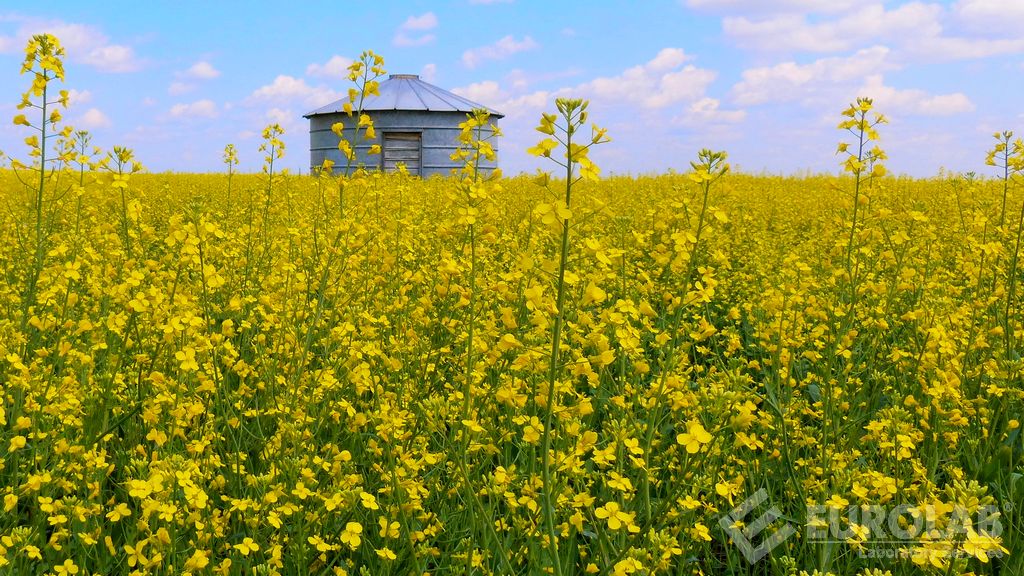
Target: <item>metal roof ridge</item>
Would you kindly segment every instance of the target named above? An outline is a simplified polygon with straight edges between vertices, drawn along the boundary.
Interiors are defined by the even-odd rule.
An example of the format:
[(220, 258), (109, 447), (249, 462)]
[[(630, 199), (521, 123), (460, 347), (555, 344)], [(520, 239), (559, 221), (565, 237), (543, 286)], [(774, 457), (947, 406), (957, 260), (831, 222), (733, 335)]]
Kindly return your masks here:
[(403, 75), (409, 77), (405, 79), (409, 82), (411, 91), (414, 95), (429, 112), (430, 108), (426, 102), (420, 95), (418, 89), (419, 85), (427, 84), (419, 79), (418, 75)]
[[(470, 112), (474, 109), (481, 108), (488, 110), (493, 115), (503, 117), (503, 114), (484, 105), (473, 101), (452, 92), (420, 80), (419, 82), (434, 95), (441, 99), (451, 106), (457, 111)], [(461, 110), (461, 108), (467, 108), (467, 110)]]
[[(409, 90), (423, 107), (422, 110), (430, 112), (469, 112), (477, 108), (485, 109), (498, 118), (505, 117), (502, 113), (489, 107), (422, 80), (417, 74), (393, 74), (380, 85), (386, 89), (370, 101), (363, 111), (404, 110), (414, 111), (416, 108), (398, 108), (402, 93)], [(320, 107), (302, 115), (306, 118), (324, 114), (338, 113), (343, 111), (344, 104), (347, 100), (343, 98)], [(380, 101), (383, 105), (390, 97), (391, 107), (374, 107), (373, 102)], [(444, 105), (431, 107), (428, 101), (435, 99)]]
[(426, 82), (420, 81), (420, 83), (424, 89), (424, 90), (439, 99), (447, 105), (454, 109), (454, 111), (460, 111), (458, 105), (452, 102), (448, 96), (458, 96), (450, 92), (433, 85)]

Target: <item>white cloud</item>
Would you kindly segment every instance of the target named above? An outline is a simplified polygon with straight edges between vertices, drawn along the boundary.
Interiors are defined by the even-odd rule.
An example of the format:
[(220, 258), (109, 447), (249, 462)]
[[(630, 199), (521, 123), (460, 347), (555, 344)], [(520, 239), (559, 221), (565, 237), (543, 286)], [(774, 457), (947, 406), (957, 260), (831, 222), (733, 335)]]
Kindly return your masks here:
[(264, 124), (270, 123), (277, 124), (283, 129), (286, 135), (294, 136), (298, 136), (305, 133), (305, 120), (298, 114), (296, 114), (290, 109), (274, 107), (267, 110), (264, 114)]
[(974, 105), (964, 93), (932, 95), (921, 89), (899, 89), (885, 85), (882, 72), (900, 68), (891, 62), (891, 54), (888, 48), (877, 46), (861, 50), (850, 56), (821, 58), (808, 64), (800, 64), (790, 61), (767, 67), (748, 69), (742, 73), (742, 80), (733, 86), (731, 93), (734, 103), (743, 106), (773, 103), (794, 102), (811, 107), (834, 107), (860, 96), (873, 98), (879, 111), (888, 114), (942, 116), (974, 111)]
[(531, 83), (531, 78), (527, 73), (520, 69), (515, 69), (506, 74), (505, 78), (512, 89), (521, 92), (527, 90)]
[(19, 25), (13, 34), (0, 36), (0, 53), (20, 52), (33, 34), (50, 33), (57, 37), (65, 48), (70, 60), (91, 66), (103, 72), (116, 73), (134, 72), (142, 67), (142, 63), (135, 54), (132, 47), (126, 45), (110, 43), (110, 38), (94, 27), (51, 19), (42, 19), (18, 15), (6, 15), (5, 19), (10, 22), (15, 22)]
[(693, 102), (684, 110), (683, 114), (673, 118), (673, 122), (685, 126), (702, 126), (712, 124), (736, 124), (746, 119), (746, 110), (722, 110), (718, 99), (706, 97)]
[(939, 5), (912, 2), (888, 11), (882, 4), (868, 4), (835, 20), (810, 21), (805, 14), (785, 14), (761, 20), (752, 20), (745, 16), (728, 17), (723, 20), (723, 31), (744, 48), (760, 51), (784, 51), (832, 52), (847, 50), (880, 40), (897, 40), (911, 35), (930, 37), (938, 36), (942, 30), (940, 20), (943, 10)]
[(1024, 20), (1024, 0), (960, 0), (953, 6), (953, 11), (967, 27), (981, 31), (991, 32), (992, 29), (1020, 33), (1021, 25)]
[(168, 94), (173, 95), (179, 95), (187, 93), (193, 91), (196, 87), (195, 85), (190, 83), (178, 81), (174, 81), (169, 85), (168, 90)]
[(887, 114), (894, 114), (899, 113), (907, 115), (936, 116), (945, 116), (974, 111), (976, 107), (965, 94), (959, 92), (950, 94), (938, 95), (929, 95), (926, 91), (915, 89), (898, 89), (885, 85), (883, 75), (871, 75), (866, 78), (865, 82), (858, 90), (858, 95), (866, 96), (872, 98), (875, 102), (877, 109)]
[(548, 83), (558, 80), (564, 80), (582, 75), (582, 69), (577, 67), (571, 67), (566, 69), (547, 72), (527, 72), (521, 69), (514, 69), (508, 72), (505, 76), (505, 82), (513, 92), (520, 93), (526, 92), (530, 87), (538, 83)]
[(220, 76), (221, 73), (211, 64), (207, 61), (201, 60), (195, 63), (186, 70), (177, 72), (176, 71), (175, 76), (180, 79), (172, 82), (168, 88), (168, 94), (176, 96), (188, 93), (194, 91), (197, 87), (194, 81), (204, 81), (214, 79)]
[[(488, 80), (453, 89), (453, 92), (506, 114), (508, 118), (525, 118), (535, 116), (541, 109), (551, 106), (556, 97), (582, 97), (591, 100), (591, 109), (616, 110), (631, 107), (654, 114), (646, 118), (653, 123), (664, 120), (664, 114), (682, 113), (681, 117), (694, 124), (699, 121), (734, 122), (740, 120), (745, 112), (738, 110), (721, 110), (717, 100), (706, 98), (706, 91), (717, 75), (716, 71), (700, 68), (688, 63), (691, 58), (682, 49), (666, 47), (646, 63), (629, 68), (615, 76), (593, 78), (589, 81), (552, 90), (526, 91), (535, 79), (528, 79), (524, 72), (515, 69), (508, 74), (504, 83)], [(570, 77), (580, 73), (576, 68), (546, 75), (539, 79), (548, 80)]]
[(170, 110), (170, 115), (175, 118), (194, 119), (208, 119), (217, 117), (218, 113), (216, 104), (212, 100), (205, 99), (187, 104), (181, 103), (173, 105)]
[(497, 82), (489, 80), (471, 84), (465, 87), (455, 88), (452, 92), (475, 102), (490, 106), (507, 98), (507, 94), (502, 90)]
[(506, 101), (501, 109), (510, 112), (517, 111), (521, 109), (529, 110), (542, 108), (552, 102), (553, 96), (550, 92), (544, 91), (537, 91), (532, 93), (526, 94)]
[(266, 112), (265, 116), (268, 121), (279, 124), (283, 124), (288, 122), (296, 116), (289, 110), (283, 110), (279, 108), (272, 108)]
[(221, 72), (216, 69), (213, 65), (206, 61), (198, 61), (183, 73), (183, 76), (201, 80), (207, 80), (216, 78), (220, 76)]
[[(553, 100), (556, 96), (565, 96), (569, 94), (570, 89), (564, 88), (556, 92), (540, 91), (511, 96), (505, 90), (499, 88), (495, 90), (487, 87), (482, 87), (476, 89), (471, 97), (468, 92), (460, 95), (504, 114), (507, 119), (529, 118), (534, 119), (543, 108), (553, 104)], [(454, 90), (452, 92), (469, 91), (472, 86)]]
[(789, 61), (770, 66), (747, 69), (742, 74), (742, 80), (733, 86), (731, 93), (734, 102), (742, 106), (762, 104), (772, 102), (801, 101), (805, 103), (816, 100), (833, 101), (845, 92), (844, 88), (861, 81), (869, 75), (895, 68), (889, 61), (890, 50), (882, 45), (861, 50), (848, 57), (831, 57), (819, 59), (809, 64), (799, 64)]
[(529, 35), (517, 40), (511, 35), (507, 35), (493, 44), (464, 51), (462, 58), (463, 64), (469, 68), (474, 68), (484, 61), (503, 59), (520, 52), (536, 49), (538, 45)]
[(422, 46), (433, 42), (435, 38), (434, 34), (422, 33), (433, 29), (439, 24), (436, 16), (432, 11), (419, 16), (410, 16), (399, 26), (393, 39), (393, 45), (401, 47), (407, 47)]
[(424, 65), (420, 73), (422, 79), (427, 82), (434, 82), (436, 77), (437, 69), (437, 65), (433, 63), (429, 63)]
[(306, 75), (313, 77), (327, 77), (335, 79), (346, 78), (349, 72), (348, 67), (353, 63), (352, 59), (338, 55), (334, 55), (325, 64), (313, 63), (308, 65), (306, 69)]
[(438, 25), (438, 20), (436, 16), (433, 12), (428, 12), (419, 16), (409, 16), (400, 27), (401, 30), (418, 31), (430, 30), (434, 28)]
[(307, 106), (321, 106), (341, 98), (341, 93), (324, 86), (310, 86), (304, 80), (286, 75), (278, 75), (271, 84), (265, 85), (255, 90), (248, 98), (249, 102), (300, 103)]
[(657, 55), (644, 66), (649, 70), (657, 72), (668, 70), (678, 66), (690, 59), (681, 48), (664, 48)]
[(393, 45), (397, 47), (415, 47), (428, 45), (436, 40), (436, 36), (432, 34), (425, 34), (417, 36), (411, 36), (404, 32), (401, 31), (396, 33), (393, 39)]
[(857, 0), (773, 0), (769, 2), (762, 0), (685, 0), (684, 4), (691, 8), (719, 13), (760, 13), (771, 12), (775, 13), (798, 12), (841, 12), (860, 5)]
[(707, 93), (718, 74), (715, 70), (696, 66), (691, 55), (679, 48), (667, 47), (653, 54), (649, 60), (615, 74), (548, 88), (556, 80), (578, 75), (578, 70), (570, 69), (540, 77), (532, 76), (520, 70), (510, 71), (500, 82), (484, 81), (456, 90), (506, 115), (501, 121), (507, 138), (502, 143), (502, 163), (510, 171), (550, 168), (521, 152), (542, 137), (532, 131), (540, 112), (553, 111), (555, 98), (577, 97), (589, 100), (591, 116), (597, 124), (606, 128), (616, 144), (594, 150), (594, 160), (609, 173), (625, 170), (631, 171), (662, 170), (670, 166), (685, 166), (684, 158), (691, 157), (697, 148), (708, 146), (722, 146), (724, 142), (737, 139), (742, 132), (747, 112), (733, 105), (727, 106)]
[(82, 59), (83, 63), (90, 65), (104, 72), (117, 73), (134, 72), (141, 67), (131, 47), (122, 45), (107, 45), (91, 49)]
[(92, 100), (92, 93), (88, 90), (81, 91), (74, 89), (68, 89), (68, 103), (70, 107), (81, 104), (86, 104)]
[(912, 38), (907, 41), (904, 50), (911, 56), (920, 61), (933, 62), (979, 59), (1002, 55), (1024, 53), (1024, 37), (999, 39), (983, 38), (971, 38), (932, 36), (933, 37)]
[[(819, 2), (789, 0), (781, 3), (772, 2), (770, 10), (738, 12), (727, 10), (722, 22), (723, 32), (739, 46), (759, 53), (772, 52), (792, 53), (797, 52), (820, 53), (849, 51), (875, 44), (888, 46), (899, 61), (953, 61), (1024, 52), (1024, 38), (1020, 24), (1024, 17), (1024, 0), (961, 0), (951, 7), (938, 2), (910, 1), (891, 8), (879, 1), (863, 3), (855, 7), (845, 2), (830, 3), (829, 14)], [(709, 7), (713, 2), (702, 0), (689, 0), (693, 7)], [(726, 3), (730, 6), (744, 6), (750, 2), (739, 0)]]
[(620, 105), (628, 103), (651, 109), (660, 108), (683, 101), (696, 100), (703, 97), (707, 88), (717, 76), (716, 72), (691, 65), (683, 65), (690, 59), (681, 48), (665, 48), (646, 64), (635, 66), (614, 77), (599, 77), (577, 87), (576, 90), (593, 98)]
[(109, 127), (111, 123), (110, 119), (103, 112), (96, 108), (90, 108), (74, 121), (73, 124), (76, 128), (93, 129)]

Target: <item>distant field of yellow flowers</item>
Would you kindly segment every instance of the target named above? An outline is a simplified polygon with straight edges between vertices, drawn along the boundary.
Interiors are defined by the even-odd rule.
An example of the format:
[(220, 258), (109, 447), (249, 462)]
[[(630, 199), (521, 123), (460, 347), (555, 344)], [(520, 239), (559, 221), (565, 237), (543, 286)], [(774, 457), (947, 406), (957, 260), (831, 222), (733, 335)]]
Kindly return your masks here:
[[(493, 155), (486, 113), (469, 115), (461, 139), (465, 171), (448, 179), (429, 179), (330, 166), (309, 177), (278, 174), (273, 165), (285, 153), (277, 126), (266, 129), (263, 174), (234, 174), (236, 150), (225, 149), (225, 174), (147, 175), (129, 149), (94, 150), (85, 134), (61, 125), (63, 71), (58, 40), (42, 35), (29, 44), (25, 69), (30, 84), (15, 122), (25, 128), (29, 155), (0, 173), (0, 263), (0, 574), (634, 574), (895, 575), (1024, 574), (1024, 478), (1021, 248), (1024, 201), (1022, 145), (1006, 132), (975, 174), (912, 180), (885, 175), (880, 118), (864, 98), (836, 117), (846, 141), (836, 152), (844, 176), (788, 178), (729, 174), (724, 153), (702, 151), (688, 174), (602, 179), (587, 150), (609, 140), (586, 116), (586, 102), (561, 99), (538, 127), (542, 140), (531, 152), (552, 160), (552, 175), (508, 178), (476, 171), (477, 159)], [(384, 69), (381, 58), (367, 52), (352, 68), (354, 115)]]

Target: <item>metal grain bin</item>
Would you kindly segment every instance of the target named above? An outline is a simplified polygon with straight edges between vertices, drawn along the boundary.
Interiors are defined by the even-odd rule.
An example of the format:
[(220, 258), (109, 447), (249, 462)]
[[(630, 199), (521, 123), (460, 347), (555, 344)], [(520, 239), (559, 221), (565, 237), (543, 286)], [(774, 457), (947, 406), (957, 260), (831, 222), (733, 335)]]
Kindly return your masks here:
[[(376, 136), (373, 140), (359, 139), (354, 145), (356, 152), (355, 166), (362, 165), (371, 169), (396, 170), (399, 163), (404, 164), (409, 172), (425, 177), (450, 174), (452, 170), (460, 168), (461, 164), (449, 158), (458, 146), (459, 125), (472, 110), (486, 107), (423, 81), (417, 75), (394, 74), (379, 84), (379, 95), (369, 96), (363, 101), (363, 111), (373, 119)], [(350, 142), (358, 119), (343, 112), (343, 105), (348, 102), (347, 98), (332, 103), (304, 115), (310, 122), (310, 169), (320, 166), (326, 158), (335, 162), (335, 171), (343, 170), (348, 162), (338, 149), (338, 138), (331, 130), (331, 126), (340, 121), (345, 125), (344, 135)], [(481, 169), (487, 171), (497, 168), (495, 162), (481, 161)], [(371, 155), (367, 152), (374, 143), (381, 146), (381, 154)], [(490, 110), (492, 123), (503, 117), (501, 113)], [(497, 142), (492, 142), (497, 152)]]

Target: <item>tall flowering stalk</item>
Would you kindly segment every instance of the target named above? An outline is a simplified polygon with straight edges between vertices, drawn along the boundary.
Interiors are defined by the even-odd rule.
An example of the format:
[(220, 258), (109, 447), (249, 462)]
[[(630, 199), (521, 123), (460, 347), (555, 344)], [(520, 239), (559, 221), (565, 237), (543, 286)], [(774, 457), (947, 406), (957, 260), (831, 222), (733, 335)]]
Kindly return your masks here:
[(860, 203), (867, 200), (861, 195), (862, 187), (871, 180), (886, 175), (886, 170), (881, 161), (887, 159), (886, 153), (876, 144), (872, 147), (871, 143), (879, 140), (877, 126), (889, 122), (883, 114), (870, 114), (873, 108), (873, 99), (860, 97), (841, 114), (847, 118), (838, 125), (839, 129), (848, 131), (854, 138), (853, 148), (850, 143), (843, 142), (838, 145), (837, 154), (843, 155), (842, 164), (844, 172), (852, 175), (855, 179), (853, 194), (853, 205), (850, 232), (846, 252), (846, 267), (849, 278), (852, 284), (852, 260)]
[(490, 518), (481, 523), (477, 521), (478, 514), (482, 516), (487, 514), (471, 482), (468, 459), (473, 434), (481, 429), (476, 419), (474, 410), (475, 360), (475, 337), (478, 294), (477, 281), (480, 271), (479, 247), (481, 218), (490, 206), (492, 189), (498, 188), (496, 181), (502, 177), (498, 168), (484, 174), (480, 166), (482, 160), (495, 162), (496, 154), (492, 141), (502, 135), (496, 124), (491, 123), (489, 110), (476, 109), (460, 124), (459, 147), (451, 156), (451, 160), (463, 162), (459, 173), (459, 189), (465, 202), (458, 210), (458, 225), (466, 227), (470, 253), (469, 280), (469, 302), (467, 308), (467, 331), (462, 405), (460, 415), (462, 427), (461, 457), (459, 463), (463, 486), (469, 501), (470, 526), (486, 526), (486, 538), (498, 548), (499, 556), (507, 570), (511, 570), (510, 562), (501, 538), (495, 531), (493, 522)]
[(259, 151), (266, 153), (264, 157), (263, 173), (267, 175), (266, 196), (263, 217), (265, 226), (271, 204), (275, 172), (275, 161), (281, 159), (285, 154), (286, 145), (281, 138), (284, 134), (284, 130), (279, 124), (275, 123), (265, 127), (262, 134), (263, 141), (259, 147)]
[(131, 219), (129, 208), (128, 193), (130, 177), (143, 169), (142, 164), (135, 159), (133, 149), (121, 146), (115, 146), (98, 164), (98, 168), (109, 172), (112, 176), (111, 187), (118, 192), (120, 199), (120, 214), (122, 241), (127, 255), (131, 257), (132, 247), (132, 240), (129, 228), (129, 223)]
[[(858, 272), (859, 267), (854, 258), (857, 246), (858, 219), (862, 205), (867, 207), (868, 197), (862, 193), (865, 188), (886, 174), (886, 169), (882, 162), (887, 159), (886, 152), (876, 143), (880, 138), (877, 127), (889, 122), (883, 114), (873, 112), (874, 104), (871, 98), (859, 97), (842, 112), (844, 119), (836, 127), (853, 135), (853, 143), (840, 142), (835, 153), (840, 156), (843, 171), (853, 177), (852, 212), (844, 259), (845, 279), (848, 290), (846, 295), (845, 310), (835, 312), (840, 321), (833, 329), (828, 365), (828, 373), (823, 384), (824, 421), (830, 432), (830, 443), (840, 436), (839, 423), (841, 419), (837, 413), (837, 382), (833, 375), (836, 369), (844, 381), (849, 373), (836, 365), (845, 362), (848, 346), (843, 343), (855, 325), (859, 283)], [(821, 445), (824, 452), (826, 443)]]
[[(32, 212), (34, 216), (34, 256), (27, 272), (21, 302), (22, 330), (27, 328), (37, 296), (37, 286), (46, 255), (48, 235), (44, 206), (51, 177), (58, 167), (70, 161), (73, 156), (73, 150), (70, 139), (73, 129), (69, 126), (57, 129), (63, 117), (61, 112), (67, 108), (69, 95), (68, 90), (60, 90), (57, 99), (51, 99), (53, 81), (63, 82), (65, 77), (63, 62), (65, 51), (56, 37), (49, 34), (40, 34), (32, 37), (27, 44), (21, 74), (30, 74), (33, 81), (17, 106), (19, 113), (13, 117), (13, 124), (28, 127), (34, 133), (24, 140), (29, 147), (30, 167), (13, 158), (11, 165), (22, 184), (32, 191)], [(38, 110), (38, 120), (32, 121), (21, 110)], [(54, 157), (49, 157), (50, 145), (57, 138), (59, 143)], [(37, 173), (26, 177), (21, 174), (25, 171)]]
[[(699, 295), (704, 290), (700, 282), (695, 282), (698, 269), (698, 258), (703, 237), (710, 227), (711, 209), (710, 202), (713, 185), (730, 171), (731, 167), (727, 162), (728, 154), (724, 151), (714, 151), (705, 148), (700, 150), (696, 161), (691, 161), (692, 171), (689, 175), (689, 179), (698, 185), (701, 196), (701, 203), (697, 218), (696, 229), (693, 233), (693, 243), (688, 256), (687, 271), (682, 283), (683, 292), (669, 322), (669, 331), (670, 337), (663, 348), (652, 416), (648, 422), (643, 449), (645, 454), (651, 453), (656, 431), (662, 418), (663, 398), (670, 375), (674, 373), (681, 358), (680, 336), (686, 334), (680, 330), (688, 306), (700, 306), (705, 300)], [(649, 521), (652, 514), (652, 508), (650, 496), (650, 475), (645, 475), (642, 486), (644, 517)]]
[(232, 206), (230, 201), (231, 195), (232, 179), (234, 174), (235, 168), (239, 163), (239, 160), (237, 154), (237, 150), (234, 144), (227, 144), (224, 149), (222, 159), (227, 168), (227, 206)]
[[(88, 131), (82, 130), (74, 132), (74, 144), (75, 156), (74, 161), (78, 166), (78, 183), (75, 189), (76, 204), (75, 235), (77, 239), (80, 232), (82, 216), (82, 198), (85, 192), (85, 174), (87, 168), (92, 169), (96, 167), (92, 157), (100, 154), (101, 150), (97, 147), (90, 148), (91, 136)], [(76, 251), (80, 246), (76, 243)]]
[(501, 177), (501, 171), (496, 169), (486, 174), (481, 174), (480, 163), (482, 159), (492, 162), (496, 160), (496, 154), (491, 141), (501, 136), (499, 128), (490, 121), (490, 113), (486, 110), (478, 109), (467, 115), (466, 121), (460, 123), (459, 148), (450, 159), (464, 162), (460, 174), (460, 188), (465, 200), (465, 205), (459, 209), (459, 224), (466, 226), (470, 248), (470, 276), (466, 354), (466, 371), (463, 395), (462, 419), (469, 418), (472, 394), (474, 363), (474, 333), (476, 320), (475, 316), (477, 295), (476, 284), (479, 264), (477, 256), (479, 219), (486, 204), (490, 202), (489, 184)]
[[(348, 68), (348, 79), (354, 84), (348, 91), (348, 102), (343, 103), (343, 112), (350, 118), (356, 118), (355, 124), (352, 128), (353, 136), (350, 140), (345, 137), (345, 126), (343, 122), (337, 122), (331, 126), (331, 130), (339, 138), (338, 149), (345, 161), (345, 167), (338, 180), (339, 214), (344, 217), (345, 199), (344, 195), (346, 179), (352, 175), (353, 169), (358, 167), (358, 159), (356, 151), (356, 143), (360, 139), (371, 141), (377, 139), (372, 118), (363, 112), (365, 98), (379, 94), (379, 79), (386, 74), (383, 57), (367, 49)], [(374, 155), (379, 154), (381, 150), (379, 144), (371, 144), (367, 154)], [(333, 161), (328, 168), (332, 170), (334, 166)]]
[[(1019, 137), (1015, 139), (1013, 131), (1004, 131), (993, 135), (997, 142), (986, 158), (986, 164), (998, 168), (1003, 172), (1000, 176), (1002, 196), (999, 223), (1000, 228), (1004, 227), (1007, 197), (1010, 189), (1024, 171), (1024, 141)], [(1016, 294), (1017, 275), (1022, 237), (1024, 230), (1024, 203), (1022, 203), (1017, 226), (1017, 230), (1007, 278), (1007, 293), (1003, 315), (1003, 323), (1005, 350), (1008, 361), (1014, 352), (1013, 337), (1014, 327), (1011, 314)]]
[(986, 165), (998, 168), (1003, 172), (999, 175), (1001, 182), (1001, 206), (998, 226), (1003, 227), (1005, 220), (1007, 197), (1013, 178), (1024, 169), (1021, 163), (1022, 151), (1021, 138), (1013, 139), (1014, 133), (1011, 131), (995, 132), (993, 136), (997, 142), (993, 148), (988, 153), (986, 157)]
[[(372, 140), (376, 138), (372, 120), (361, 111), (366, 96), (379, 95), (378, 79), (385, 74), (383, 57), (369, 50), (364, 52), (348, 67), (349, 73), (348, 78), (356, 85), (348, 91), (348, 101), (342, 107), (347, 116), (359, 118), (353, 134), (358, 138), (361, 130), (363, 139)], [(336, 259), (344, 261), (347, 257), (347, 225), (342, 224), (338, 228), (331, 243), (326, 250), (328, 257), (319, 276), (317, 284), (317, 297), (315, 306), (304, 336), (302, 350), (292, 383), (297, 382), (306, 371), (306, 363), (316, 330), (323, 317), (332, 269)], [(340, 122), (332, 125), (331, 129), (339, 138), (338, 148), (346, 160), (346, 166), (338, 181), (340, 219), (344, 219), (344, 192), (346, 181), (352, 174), (353, 167), (357, 167), (357, 157), (353, 143), (344, 138), (344, 124)], [(334, 168), (334, 162), (327, 160), (320, 167), (320, 174), (330, 173)], [(374, 155), (380, 152), (380, 145), (373, 145), (369, 152)]]
[[(552, 448), (555, 405), (558, 399), (556, 392), (560, 370), (560, 350), (566, 306), (566, 275), (570, 248), (571, 204), (574, 187), (582, 180), (598, 180), (600, 169), (588, 158), (589, 151), (592, 146), (610, 141), (605, 130), (593, 124), (590, 139), (583, 138), (584, 144), (580, 144), (579, 132), (585, 127), (588, 117), (588, 102), (581, 99), (558, 98), (556, 102), (557, 114), (543, 114), (537, 131), (549, 136), (527, 150), (530, 154), (547, 158), (565, 170), (564, 193), (556, 202), (538, 205), (536, 209), (543, 221), (561, 230), (551, 347), (548, 360), (547, 395), (543, 418), (542, 449), (543, 516), (547, 539), (548, 560), (556, 575), (562, 574), (556, 530), (556, 500), (553, 494), (555, 488), (552, 476)], [(564, 161), (551, 156), (556, 149), (564, 151)], [(546, 187), (549, 183), (546, 177), (540, 180)]]

